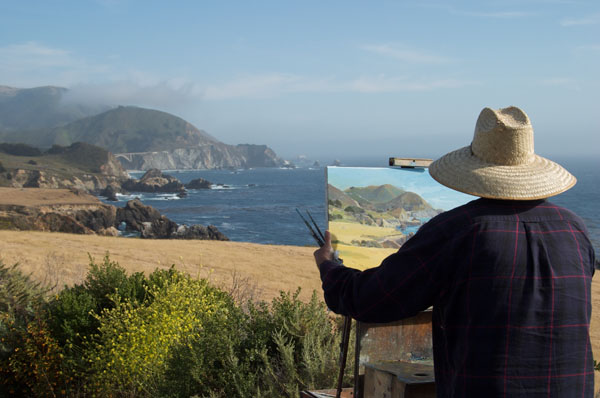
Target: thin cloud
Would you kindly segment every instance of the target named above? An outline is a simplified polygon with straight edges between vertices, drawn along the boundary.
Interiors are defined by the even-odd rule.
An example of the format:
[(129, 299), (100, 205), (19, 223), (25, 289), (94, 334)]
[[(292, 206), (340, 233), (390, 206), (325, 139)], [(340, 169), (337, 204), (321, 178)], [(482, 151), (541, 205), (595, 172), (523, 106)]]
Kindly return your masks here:
[(591, 25), (595, 25), (600, 23), (600, 13), (596, 13), (591, 15), (579, 18), (567, 18), (560, 21), (560, 25), (564, 27), (582, 26)]
[(0, 74), (4, 82), (16, 85), (30, 86), (51, 84), (58, 85), (69, 85), (75, 82), (88, 80), (92, 76), (104, 75), (111, 70), (107, 65), (92, 64), (64, 49), (50, 47), (37, 42), (31, 41), (26, 43), (11, 44), (0, 48)]
[(438, 89), (449, 89), (460, 88), (468, 85), (472, 85), (477, 83), (450, 79), (417, 80), (406, 77), (388, 77), (383, 75), (372, 77), (362, 77), (345, 84), (348, 91), (364, 93), (383, 93), (398, 92), (421, 91), (430, 91)]
[(134, 105), (138, 106), (162, 109), (168, 109), (192, 103), (200, 100), (200, 96), (196, 90), (194, 84), (169, 81), (164, 81), (151, 85), (142, 85), (129, 81), (116, 81), (111, 83), (101, 84), (83, 84), (72, 86), (62, 99), (66, 103), (71, 103), (91, 105)]
[(528, 17), (534, 14), (526, 12), (518, 11), (505, 11), (485, 12), (463, 11), (455, 10), (454, 13), (461, 15), (477, 17), (490, 18), (507, 19)]
[(218, 100), (236, 98), (265, 98), (279, 95), (284, 92), (289, 92), (298, 91), (302, 86), (300, 82), (302, 78), (292, 74), (275, 73), (242, 77), (220, 85), (211, 85), (207, 86), (204, 92), (205, 99)]
[(0, 67), (4, 69), (34, 68), (61, 67), (73, 66), (80, 63), (67, 51), (60, 49), (45, 46), (36, 42), (31, 41), (25, 43), (15, 44), (11, 44), (0, 48)]
[(444, 10), (452, 14), (481, 18), (509, 19), (529, 17), (536, 14), (529, 12), (510, 10), (495, 10), (491, 11), (473, 10), (469, 10), (459, 9), (447, 4), (435, 3), (423, 3), (419, 6), (430, 8)]
[(553, 77), (551, 78), (545, 79), (540, 82), (542, 86), (563, 88), (571, 90), (577, 91), (581, 90), (581, 87), (577, 80), (569, 77)]
[(204, 100), (222, 100), (242, 98), (270, 98), (292, 93), (322, 93), (343, 92), (366, 93), (383, 93), (417, 91), (429, 91), (439, 89), (454, 89), (477, 83), (451, 79), (418, 79), (407, 77), (390, 77), (385, 75), (371, 76), (364, 76), (348, 80), (337, 80), (333, 78), (315, 79), (289, 74), (276, 74), (250, 76), (222, 84), (208, 86), (204, 91)]
[(405, 62), (420, 64), (445, 64), (455, 61), (450, 58), (438, 55), (428, 53), (410, 48), (406, 46), (395, 44), (375, 44), (373, 45), (365, 45), (360, 47), (362, 50), (389, 57)]
[(589, 44), (587, 45), (582, 45), (575, 47), (575, 52), (580, 54), (583, 53), (594, 53), (600, 51), (600, 44)]

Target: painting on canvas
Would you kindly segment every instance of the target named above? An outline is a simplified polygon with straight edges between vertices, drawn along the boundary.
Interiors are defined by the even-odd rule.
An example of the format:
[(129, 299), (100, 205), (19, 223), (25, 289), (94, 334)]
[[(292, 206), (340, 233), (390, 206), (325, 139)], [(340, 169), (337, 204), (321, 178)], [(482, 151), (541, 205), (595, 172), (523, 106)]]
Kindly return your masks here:
[(438, 214), (466, 203), (475, 197), (451, 190), (432, 179), (426, 169), (343, 167), (327, 167), (327, 193), (328, 227), (332, 235), (333, 245), (346, 266), (361, 269), (378, 266), (384, 258), (395, 252), (418, 231), (419, 227)]

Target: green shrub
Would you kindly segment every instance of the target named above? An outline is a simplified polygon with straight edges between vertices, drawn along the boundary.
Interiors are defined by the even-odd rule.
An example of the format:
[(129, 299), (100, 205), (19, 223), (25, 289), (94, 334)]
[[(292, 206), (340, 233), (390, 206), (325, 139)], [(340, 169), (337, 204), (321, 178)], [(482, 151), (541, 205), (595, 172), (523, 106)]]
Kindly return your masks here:
[(121, 300), (128, 300), (139, 303), (144, 301), (146, 293), (144, 273), (135, 273), (128, 277), (125, 269), (116, 262), (111, 261), (108, 254), (104, 257), (102, 264), (96, 264), (94, 259), (90, 255), (90, 268), (87, 276), (83, 284), (88, 293), (97, 301), (97, 308), (96, 313), (100, 313), (102, 309), (115, 307), (113, 296), (116, 293)]
[[(218, 398), (229, 397), (297, 397), (303, 388), (334, 388), (338, 368), (341, 317), (332, 318), (315, 293), (308, 303), (298, 300), (300, 289), (294, 293), (282, 293), (270, 303), (249, 301), (236, 303), (229, 294), (212, 286), (205, 280), (194, 279), (171, 268), (154, 272), (147, 277), (138, 272), (128, 276), (122, 267), (107, 256), (98, 265), (90, 258), (90, 269), (83, 284), (65, 288), (45, 302), (45, 291), (16, 269), (0, 265), (0, 395), (35, 396), (171, 397), (190, 396)], [(348, 365), (345, 381), (351, 381), (352, 369)]]
[(202, 324), (194, 334), (186, 335), (181, 342), (174, 347), (170, 355), (164, 381), (160, 389), (160, 396), (167, 397), (195, 396), (206, 397), (247, 397), (252, 395), (255, 390), (257, 369), (252, 369), (241, 351), (242, 342), (246, 337), (245, 325), (246, 317), (234, 303), (231, 297), (222, 292), (216, 292), (215, 296), (222, 305), (219, 311), (212, 313), (206, 312), (198, 315), (202, 318)]
[(342, 208), (343, 205), (342, 202), (338, 199), (334, 200), (328, 200), (328, 205), (331, 206), (339, 208)]
[[(276, 330), (272, 337), (272, 344), (276, 347), (275, 352), (269, 354), (268, 358), (264, 358), (264, 367), (267, 379), (271, 389), (275, 389), (279, 396), (297, 397), (301, 389), (331, 387), (335, 385), (338, 370), (339, 346), (341, 339), (340, 328), (328, 314), (325, 304), (317, 299), (316, 291), (309, 302), (305, 303), (298, 299), (300, 288), (293, 294), (280, 292), (280, 297), (272, 301), (271, 311)], [(348, 383), (353, 373), (352, 366), (347, 366), (346, 371), (346, 382)], [(348, 356), (352, 358), (352, 351)]]
[(47, 316), (44, 307), (46, 290), (41, 287), (39, 283), (33, 282), (29, 276), (24, 274), (19, 270), (17, 264), (7, 268), (0, 260), (0, 396), (11, 394), (15, 396), (51, 396), (65, 383), (62, 376), (61, 355), (60, 348), (48, 330), (45, 320)]
[(118, 301), (128, 300), (138, 303), (143, 302), (146, 297), (146, 279), (142, 273), (137, 273), (127, 276), (125, 269), (115, 262), (111, 262), (107, 254), (99, 265), (90, 257), (89, 271), (83, 284), (65, 288), (50, 300), (49, 307), (50, 318), (49, 325), (60, 344), (81, 346), (83, 341), (97, 334), (100, 323), (96, 317), (105, 309), (114, 308), (115, 304), (114, 299), (115, 295), (119, 297)]
[(98, 337), (86, 358), (93, 373), (91, 386), (104, 394), (112, 392), (119, 396), (156, 396), (158, 388), (163, 384), (170, 354), (175, 347), (185, 344), (191, 349), (189, 336), (198, 335), (211, 318), (227, 319), (231, 301), (226, 294), (209, 285), (206, 280), (197, 280), (181, 275), (172, 281), (164, 280), (162, 289), (158, 284), (147, 289), (154, 300), (149, 305), (140, 305), (128, 300), (120, 301), (118, 295), (113, 295), (114, 308), (104, 310), (98, 317), (100, 324)]
[(3, 373), (8, 373), (8, 378), (4, 382), (10, 393), (20, 396), (47, 397), (55, 397), (61, 395), (66, 395), (69, 382), (64, 369), (62, 348), (52, 336), (45, 322), (43, 310), (24, 326), (7, 321), (7, 329), (9, 333), (9, 340), (17, 346), (1, 367)]
[[(179, 366), (173, 368), (169, 380), (182, 382), (182, 373), (190, 389), (180, 391), (180, 396), (189, 396), (192, 392), (201, 397), (242, 397), (255, 396), (266, 397), (299, 397), (301, 390), (309, 388), (331, 388), (335, 386), (338, 370), (340, 334), (337, 323), (330, 317), (324, 304), (318, 300), (315, 292), (309, 302), (305, 303), (298, 299), (300, 289), (293, 294), (282, 293), (268, 305), (264, 302), (248, 304), (248, 311), (236, 329), (234, 324), (215, 324), (215, 333), (208, 333), (210, 328), (205, 329), (206, 334), (198, 334), (190, 346), (182, 345), (171, 361)], [(353, 370), (348, 365), (346, 375), (346, 384), (351, 381)], [(167, 391), (175, 391), (174, 382)]]
[(18, 156), (41, 156), (42, 152), (37, 148), (21, 143), (0, 143), (0, 151), (11, 155)]

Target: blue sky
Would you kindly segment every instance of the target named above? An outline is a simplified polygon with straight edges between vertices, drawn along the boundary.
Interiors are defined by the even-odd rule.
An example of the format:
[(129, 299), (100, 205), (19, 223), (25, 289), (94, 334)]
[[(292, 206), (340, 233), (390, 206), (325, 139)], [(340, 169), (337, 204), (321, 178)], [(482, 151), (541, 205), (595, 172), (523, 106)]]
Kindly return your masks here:
[(168, 111), (187, 120), (226, 143), (265, 143), (287, 159), (303, 153), (314, 159), (348, 159), (399, 156), (432, 158), (470, 143), (477, 116), (483, 107), (519, 106), (529, 114), (536, 133), (536, 152), (545, 156), (597, 156), (600, 145), (600, 4), (597, 0), (441, 1), (135, 1), (131, 0), (21, 1), (0, 0), (0, 85), (26, 88), (44, 85), (69, 87), (71, 99), (120, 105), (135, 105)]

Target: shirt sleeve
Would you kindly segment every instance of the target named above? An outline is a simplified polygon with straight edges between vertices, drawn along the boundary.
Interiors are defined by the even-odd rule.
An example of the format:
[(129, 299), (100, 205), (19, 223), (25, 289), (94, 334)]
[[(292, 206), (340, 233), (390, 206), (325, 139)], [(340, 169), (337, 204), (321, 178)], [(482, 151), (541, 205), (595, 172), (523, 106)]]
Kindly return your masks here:
[(398, 252), (387, 257), (380, 266), (362, 271), (354, 269), (327, 260), (319, 266), (325, 301), (329, 308), (336, 313), (349, 316), (362, 322), (388, 322), (412, 316), (432, 305), (443, 290), (449, 277), (448, 270), (444, 265), (452, 262), (450, 258), (453, 242), (446, 238), (447, 234), (438, 228), (425, 224), (418, 233), (406, 242)]

